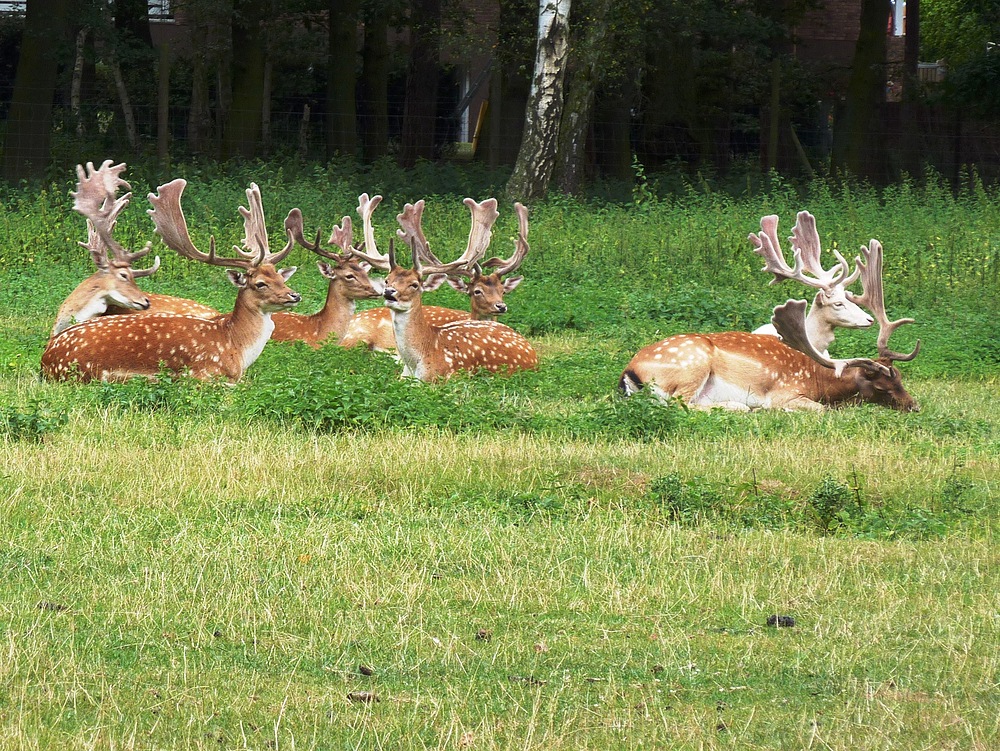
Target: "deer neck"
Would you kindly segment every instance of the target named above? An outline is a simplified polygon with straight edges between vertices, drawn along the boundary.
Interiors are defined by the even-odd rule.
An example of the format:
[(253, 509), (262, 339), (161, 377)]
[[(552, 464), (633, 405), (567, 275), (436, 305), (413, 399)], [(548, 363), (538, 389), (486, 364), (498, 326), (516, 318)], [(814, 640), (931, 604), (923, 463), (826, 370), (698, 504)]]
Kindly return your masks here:
[(337, 339), (342, 337), (346, 331), (351, 319), (355, 312), (356, 301), (345, 296), (332, 281), (328, 287), (328, 291), (324, 307), (317, 313), (311, 316), (316, 325), (316, 333), (320, 341), (333, 333)]
[(270, 313), (262, 311), (248, 299), (248, 291), (242, 288), (237, 297), (233, 312), (219, 319), (228, 346), (238, 354), (241, 365), (244, 371), (258, 358), (267, 342), (270, 338), (275, 326)]
[(820, 353), (828, 356), (828, 348), (835, 338), (834, 328), (820, 313), (821, 308), (814, 299), (805, 321), (806, 331), (809, 339)]
[(857, 379), (861, 369), (857, 367), (848, 367), (838, 376), (833, 369), (824, 366), (803, 355), (800, 370), (805, 376), (815, 393), (808, 395), (814, 400), (829, 405), (835, 405), (856, 400), (859, 394), (859, 389)]
[(390, 308), (397, 350), (404, 367), (404, 374), (419, 377), (418, 370), (436, 346), (437, 337), (435, 329), (426, 321), (421, 299), (417, 296), (408, 310), (401, 311)]

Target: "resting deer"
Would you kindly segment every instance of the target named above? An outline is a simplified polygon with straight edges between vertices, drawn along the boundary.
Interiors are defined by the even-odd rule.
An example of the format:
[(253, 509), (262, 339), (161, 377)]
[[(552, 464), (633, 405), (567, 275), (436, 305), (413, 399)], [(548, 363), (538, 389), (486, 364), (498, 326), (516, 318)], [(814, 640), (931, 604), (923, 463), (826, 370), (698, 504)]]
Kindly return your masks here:
[[(520, 276), (502, 279), (519, 267), (529, 249), (527, 241), (527, 209), (519, 203), (515, 203), (519, 221), (519, 234), (512, 257), (505, 259), (494, 257), (480, 264), (481, 257), (473, 260), (473, 272), (467, 280), (439, 274), (428, 276), (423, 285), (425, 293), (434, 290), (446, 279), (454, 289), (470, 296), (471, 312), (436, 306), (425, 306), (424, 315), (431, 324), (438, 324), (458, 320), (493, 320), (508, 310), (503, 296), (517, 287), (524, 278)], [(390, 350), (396, 347), (389, 308), (381, 307), (362, 311), (355, 316), (341, 341), (344, 346), (351, 346), (364, 341), (371, 349)], [(369, 204), (365, 193), (360, 199), (359, 212), (365, 220), (365, 250), (374, 249), (374, 233), (371, 227), (371, 211), (382, 198), (376, 195)], [(497, 202), (477, 204), (470, 198), (464, 201), (473, 213), (473, 222), (488, 222), (490, 229), (498, 216), (495, 209)], [(431, 251), (421, 229), (412, 239), (421, 262), (430, 266), (443, 265)], [(421, 199), (407, 209), (414, 213), (413, 222), (419, 229), (425, 204)], [(481, 247), (480, 257), (485, 255), (488, 244)], [(493, 207), (491, 212), (482, 209), (486, 204)], [(493, 268), (492, 273), (484, 273), (484, 268)]]
[[(762, 270), (773, 274), (772, 285), (788, 278), (818, 289), (806, 320), (806, 326), (810, 339), (819, 351), (826, 353), (835, 338), (835, 328), (866, 328), (872, 325), (873, 319), (853, 301), (846, 288), (858, 278), (858, 269), (851, 275), (849, 265), (840, 253), (834, 250), (838, 263), (829, 270), (823, 269), (820, 258), (822, 248), (814, 217), (807, 211), (800, 211), (790, 239), (793, 246), (794, 268), (787, 265), (777, 234), (778, 217), (774, 215), (761, 217), (761, 234), (751, 233), (748, 238), (754, 243), (754, 252), (763, 257), (766, 263)], [(778, 335), (773, 325), (769, 324), (755, 329), (754, 333)]]
[[(343, 336), (354, 314), (356, 300), (381, 298), (384, 287), (382, 280), (372, 280), (368, 273), (372, 266), (352, 244), (352, 225), (350, 217), (343, 217), (342, 224), (333, 228), (328, 244), (341, 248), (341, 254), (320, 248), (319, 236), (314, 243), (304, 239), (302, 214), (298, 209), (292, 209), (285, 224), (286, 229), (300, 245), (334, 263), (318, 262), (319, 272), (330, 281), (324, 308), (312, 315), (304, 315), (292, 312), (277, 312), (272, 317), (275, 327), (271, 338), (280, 341), (303, 341), (316, 349), (329, 339), (336, 341)], [(388, 271), (388, 260), (366, 256), (373, 259), (379, 270)]]
[(791, 301), (775, 308), (772, 320), (782, 340), (767, 335), (739, 332), (676, 335), (642, 349), (632, 359), (621, 376), (619, 386), (627, 396), (648, 385), (659, 398), (679, 397), (694, 408), (722, 407), (730, 409), (777, 408), (789, 410), (819, 410), (842, 403), (869, 402), (904, 411), (916, 411), (917, 404), (902, 385), (900, 372), (892, 363), (913, 360), (919, 351), (919, 340), (913, 352), (905, 355), (888, 350), (888, 338), (897, 327), (913, 319), (889, 322), (885, 314), (882, 283), (882, 247), (873, 239), (858, 260), (865, 295), (856, 300), (873, 311), (879, 324), (878, 359), (833, 360), (819, 351), (809, 334), (805, 316), (806, 301)]
[(490, 199), (479, 204), (467, 199), (473, 214), (473, 226), (466, 251), (458, 260), (442, 265), (424, 265), (416, 248), (417, 238), (422, 236), (420, 225), (421, 211), (409, 203), (397, 218), (401, 228), (397, 233), (412, 249), (414, 268), (409, 269), (396, 265), (392, 243), (389, 249), (390, 273), (386, 280), (384, 296), (392, 318), (395, 339), (405, 376), (412, 376), (424, 381), (446, 379), (460, 370), (475, 371), (481, 369), (504, 373), (537, 367), (537, 355), (528, 340), (508, 327), (495, 321), (459, 320), (441, 324), (431, 324), (422, 305), (423, 280), (435, 273), (470, 276), (472, 272), (469, 267), (488, 244), (496, 212), (496, 200)]
[(113, 238), (119, 213), (130, 203), (131, 191), (117, 199), (119, 187), (131, 188), (120, 176), (127, 166), (123, 163), (112, 166), (111, 160), (106, 160), (99, 169), (91, 163), (77, 166), (78, 182), (74, 198), (74, 209), (87, 217), (88, 240), (79, 244), (88, 250), (97, 270), (74, 290), (61, 305), (50, 336), (54, 336), (70, 326), (99, 316), (137, 311), (194, 315), (210, 318), (220, 312), (191, 300), (165, 295), (145, 292), (136, 285), (135, 279), (151, 276), (158, 270), (160, 264), (157, 256), (151, 268), (133, 269), (132, 262), (150, 253), (152, 243), (132, 254)]
[(197, 250), (190, 239), (179, 200), (187, 181), (179, 179), (158, 187), (158, 193), (147, 196), (154, 207), (149, 212), (164, 243), (184, 257), (227, 269), (229, 280), (239, 288), (233, 312), (208, 320), (191, 316), (159, 314), (102, 317), (72, 326), (50, 340), (42, 358), (42, 375), (53, 380), (125, 380), (134, 376), (155, 377), (162, 369), (203, 379), (222, 377), (235, 382), (259, 356), (274, 327), (270, 314), (294, 306), (301, 298), (285, 284), (296, 268), (279, 270), (274, 267), (295, 247), (292, 238), (280, 252), (270, 254), (259, 189), (255, 183), (247, 191), (249, 208), (238, 207), (244, 219), (246, 251), (234, 246), (239, 258), (216, 257), (214, 237), (207, 254)]

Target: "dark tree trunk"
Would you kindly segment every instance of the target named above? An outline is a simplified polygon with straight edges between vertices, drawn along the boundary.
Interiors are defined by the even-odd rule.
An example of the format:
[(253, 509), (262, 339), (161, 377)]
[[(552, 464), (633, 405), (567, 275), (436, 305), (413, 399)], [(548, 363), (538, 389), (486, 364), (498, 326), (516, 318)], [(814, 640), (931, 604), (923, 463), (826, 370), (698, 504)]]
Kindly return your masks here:
[(158, 56), (153, 47), (148, 15), (148, 0), (114, 0), (113, 8), (116, 37), (114, 47), (114, 64), (118, 65), (133, 113), (132, 118), (138, 133), (152, 135), (154, 129), (157, 91), (156, 74)]
[(902, 167), (911, 175), (918, 174), (921, 168), (922, 154), (921, 150), (920, 97), (920, 87), (918, 73), (920, 34), (920, 0), (908, 0), (906, 7), (903, 86), (901, 110), (901, 121), (903, 136)]
[(403, 168), (412, 168), (420, 158), (433, 159), (434, 155), (439, 65), (441, 7), (440, 0), (413, 0), (411, 11), (411, 45), (407, 77), (399, 163)]
[(632, 176), (631, 118), (630, 114), (635, 93), (630, 85), (622, 84), (605, 90), (596, 100), (595, 113), (595, 152), (600, 170), (604, 175), (617, 180), (629, 180)]
[(29, 0), (26, 9), (25, 26), (7, 123), (3, 154), (3, 177), (9, 181), (42, 177), (48, 165), (50, 154), (53, 105), (60, 61), (59, 49), (70, 50), (74, 47), (69, 42), (69, 19), (74, 3), (70, 0)]
[(357, 35), (360, 11), (360, 0), (330, 0), (329, 7), (330, 19), (328, 65), (328, 80), (326, 96), (326, 158), (339, 154), (354, 156), (357, 148), (357, 111), (356, 102), (357, 68)]
[(388, 19), (385, 13), (375, 12), (365, 22), (363, 50), (362, 94), (359, 108), (361, 113), (363, 158), (367, 162), (372, 162), (388, 153), (388, 91), (389, 69)]
[(890, 0), (863, 0), (861, 8), (861, 29), (855, 50), (845, 102), (840, 116), (835, 120), (832, 170), (879, 180), (884, 174), (884, 156), (879, 129), (879, 109), (885, 98), (885, 74), (887, 25), (890, 11)]
[(266, 37), (263, 22), (268, 16), (270, 3), (266, 0), (235, 0), (232, 29), (233, 50), (232, 73), (232, 99), (228, 113), (223, 141), (223, 158), (238, 157), (251, 157), (257, 155), (260, 144), (263, 106), (266, 51)]
[(603, 81), (607, 70), (608, 25), (605, 21), (610, 10), (611, 0), (599, 0), (588, 8), (590, 21), (583, 32), (574, 34), (577, 39), (571, 46), (572, 50), (565, 85), (566, 93), (563, 116), (561, 122), (557, 158), (554, 175), (559, 190), (568, 195), (577, 195), (582, 192), (586, 178), (588, 138), (590, 134), (596, 91)]
[(537, 22), (537, 0), (500, 0), (499, 28), (490, 84), (490, 96), (485, 126), (480, 135), (480, 144), (485, 144), (485, 148), (480, 147), (476, 157), (485, 160), (492, 166), (513, 165), (516, 160), (523, 133), (524, 115), (531, 83), (530, 73), (534, 54), (534, 35)]

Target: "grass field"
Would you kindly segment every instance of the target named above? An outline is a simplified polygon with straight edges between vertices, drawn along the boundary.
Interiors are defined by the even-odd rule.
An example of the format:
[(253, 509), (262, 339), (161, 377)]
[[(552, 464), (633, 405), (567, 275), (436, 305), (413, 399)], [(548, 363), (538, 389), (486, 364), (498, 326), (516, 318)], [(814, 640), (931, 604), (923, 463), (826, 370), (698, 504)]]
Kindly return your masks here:
[[(992, 749), (1000, 746), (1000, 585), (996, 539), (1000, 448), (997, 197), (983, 188), (955, 197), (929, 184), (875, 194), (817, 187), (737, 198), (702, 193), (623, 206), (554, 201), (533, 208), (526, 282), (509, 297), (509, 322), (530, 337), (540, 353), (540, 371), (509, 378), (461, 377), (435, 387), (399, 381), (394, 361), (364, 352), (273, 343), (236, 386), (175, 381), (86, 386), (42, 383), (37, 363), (59, 302), (89, 270), (64, 187), (3, 197), (0, 323), (0, 749), (577, 749)], [(678, 331), (753, 327), (795, 288), (768, 286), (746, 239), (764, 213), (780, 213), (784, 236), (800, 207), (814, 211), (825, 244), (851, 248), (875, 235), (886, 245), (888, 314), (919, 320), (899, 333), (899, 350), (921, 337), (923, 352), (903, 368), (920, 413), (855, 406), (822, 414), (693, 412), (615, 396), (616, 378), (637, 347)], [(387, 234), (402, 201), (420, 197), (325, 177), (260, 184), (273, 231), (293, 204), (326, 230), (352, 209), (359, 190), (388, 194), (379, 230)], [(223, 246), (239, 238), (235, 208), (246, 185), (231, 177), (192, 182), (189, 221), (199, 244), (213, 231)], [(144, 285), (228, 309), (235, 294), (223, 274), (169, 257), (160, 247), (164, 268)], [(429, 196), (425, 228), (436, 250), (462, 246), (469, 226), (458, 196)], [(296, 250), (294, 286), (307, 313), (319, 306), (322, 284), (308, 253)], [(153, 235), (139, 206), (132, 206), (119, 231), (136, 248)], [(874, 333), (864, 332), (836, 342), (849, 355), (872, 354)], [(498, 252), (506, 254), (515, 230), (512, 210), (502, 208)], [(449, 291), (433, 301), (460, 306)]]

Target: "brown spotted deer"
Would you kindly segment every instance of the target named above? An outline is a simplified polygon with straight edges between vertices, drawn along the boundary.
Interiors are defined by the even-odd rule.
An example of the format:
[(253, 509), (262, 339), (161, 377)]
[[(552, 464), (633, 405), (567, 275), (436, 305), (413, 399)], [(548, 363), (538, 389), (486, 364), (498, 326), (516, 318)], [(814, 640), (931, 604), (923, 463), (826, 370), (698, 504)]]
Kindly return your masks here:
[[(436, 306), (424, 306), (424, 315), (429, 322), (435, 325), (457, 320), (493, 320), (508, 310), (503, 296), (518, 286), (524, 277), (502, 278), (518, 268), (529, 250), (527, 239), (527, 209), (518, 202), (516, 208), (519, 221), (519, 234), (513, 255), (509, 259), (491, 258), (484, 263), (479, 264), (489, 245), (480, 245), (479, 256), (472, 264), (472, 273), (467, 280), (442, 274), (430, 275), (423, 283), (425, 293), (434, 290), (446, 279), (454, 289), (470, 296), (471, 312)], [(381, 307), (362, 311), (355, 316), (341, 342), (345, 347), (364, 342), (372, 349), (383, 350), (395, 349), (395, 341), (389, 308)], [(406, 206), (412, 215), (410, 221), (416, 228), (412, 241), (422, 263), (431, 266), (444, 266), (432, 252), (421, 228), (424, 200)], [(495, 198), (477, 204), (473, 199), (464, 199), (472, 214), (474, 227), (488, 225), (489, 230), (498, 217)], [(371, 229), (370, 210), (362, 211), (368, 197), (364, 194), (358, 211), (366, 218), (366, 249), (374, 248), (374, 234)], [(382, 197), (376, 195), (372, 200), (374, 207)], [(493, 268), (492, 273), (484, 273), (484, 268)]]
[(699, 408), (815, 410), (846, 403), (869, 402), (904, 411), (915, 411), (918, 406), (902, 384), (900, 372), (892, 363), (913, 360), (919, 351), (919, 340), (913, 352), (905, 355), (888, 350), (888, 338), (896, 328), (912, 318), (889, 322), (885, 314), (882, 284), (882, 247), (873, 239), (858, 260), (865, 295), (856, 300), (873, 311), (879, 324), (878, 359), (861, 358), (834, 360), (821, 352), (809, 336), (805, 315), (806, 301), (794, 300), (775, 308), (772, 321), (782, 339), (773, 336), (741, 332), (676, 335), (638, 351), (626, 368), (618, 385), (627, 396), (648, 385), (658, 398), (678, 397), (691, 407)]
[(51, 339), (42, 357), (42, 374), (53, 381), (66, 379), (120, 381), (134, 376), (155, 377), (159, 372), (186, 373), (201, 380), (219, 377), (235, 382), (258, 357), (273, 331), (272, 313), (295, 305), (301, 298), (285, 284), (296, 268), (279, 270), (274, 267), (292, 250), (295, 241), (290, 238), (283, 250), (270, 254), (259, 189), (255, 183), (247, 191), (249, 208), (238, 207), (244, 219), (244, 250), (234, 246), (239, 258), (218, 257), (212, 237), (208, 254), (197, 251), (190, 238), (179, 200), (187, 182), (179, 178), (158, 188), (158, 193), (147, 196), (154, 207), (149, 212), (164, 243), (183, 257), (226, 268), (230, 281), (239, 288), (232, 313), (209, 319), (183, 315), (158, 314), (100, 317), (71, 327)]
[(74, 290), (61, 305), (50, 336), (54, 336), (70, 326), (99, 316), (140, 311), (194, 315), (210, 318), (220, 312), (192, 300), (166, 295), (145, 292), (136, 285), (135, 279), (150, 276), (159, 269), (159, 258), (147, 269), (134, 269), (131, 264), (151, 251), (151, 242), (142, 250), (132, 253), (113, 238), (119, 214), (130, 203), (131, 192), (117, 198), (119, 188), (131, 188), (120, 176), (127, 166), (123, 163), (113, 166), (108, 159), (98, 169), (91, 163), (77, 166), (78, 182), (74, 198), (74, 209), (87, 218), (88, 240), (79, 244), (88, 250), (97, 270)]
[[(857, 305), (846, 288), (858, 278), (858, 269), (851, 273), (849, 264), (838, 251), (834, 250), (838, 263), (829, 270), (824, 269), (820, 259), (822, 247), (814, 216), (807, 211), (800, 211), (790, 239), (792, 243), (794, 258), (794, 267), (788, 267), (777, 234), (778, 217), (774, 215), (761, 217), (761, 234), (751, 233), (748, 238), (754, 243), (754, 252), (764, 258), (766, 265), (762, 270), (773, 274), (772, 285), (787, 279), (801, 282), (818, 290), (806, 319), (806, 326), (810, 339), (820, 352), (826, 353), (835, 338), (835, 328), (866, 328), (872, 325), (874, 319)], [(755, 329), (754, 333), (777, 335), (773, 325), (769, 324)]]
[(422, 305), (423, 280), (435, 273), (471, 276), (470, 266), (489, 243), (492, 225), (496, 217), (496, 202), (494, 198), (479, 204), (467, 199), (473, 214), (473, 224), (467, 249), (459, 259), (448, 264), (424, 265), (416, 246), (422, 236), (419, 209), (409, 203), (397, 218), (401, 228), (396, 234), (411, 247), (414, 267), (409, 269), (396, 265), (392, 243), (389, 249), (390, 273), (386, 280), (384, 296), (392, 318), (395, 340), (405, 376), (412, 376), (424, 381), (447, 379), (456, 372), (484, 370), (507, 374), (519, 370), (537, 368), (537, 356), (529, 341), (505, 325), (489, 320), (460, 320), (439, 324), (430, 323)]
[[(328, 244), (341, 249), (341, 254), (321, 248), (318, 235), (314, 243), (304, 239), (302, 214), (298, 209), (292, 209), (284, 227), (299, 244), (333, 263), (318, 262), (319, 271), (329, 282), (326, 300), (323, 308), (315, 314), (305, 315), (292, 312), (277, 312), (272, 317), (275, 327), (271, 339), (279, 341), (302, 341), (316, 349), (328, 340), (337, 341), (344, 335), (355, 312), (356, 300), (381, 298), (384, 287), (383, 281), (371, 279), (368, 274), (373, 265), (359, 255), (360, 250), (352, 245), (352, 225), (350, 217), (343, 217), (342, 224), (333, 228)], [(373, 255), (367, 255), (380, 270), (388, 271), (388, 257), (384, 261)]]

